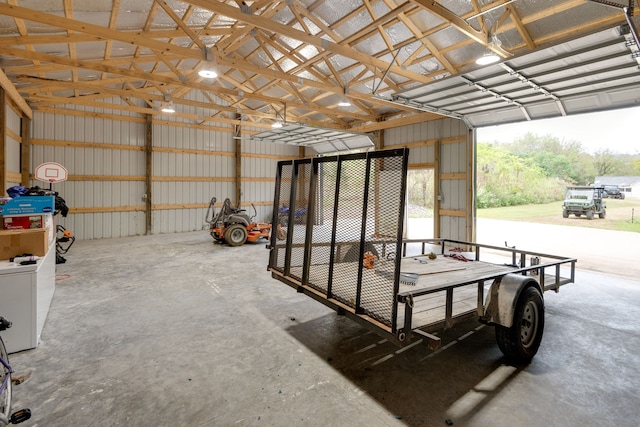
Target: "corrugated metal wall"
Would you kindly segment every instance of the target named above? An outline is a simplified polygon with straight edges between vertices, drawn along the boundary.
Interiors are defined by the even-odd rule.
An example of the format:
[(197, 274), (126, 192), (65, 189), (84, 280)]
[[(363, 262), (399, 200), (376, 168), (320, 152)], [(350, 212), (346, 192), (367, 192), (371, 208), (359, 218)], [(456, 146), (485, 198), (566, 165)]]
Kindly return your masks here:
[[(195, 127), (174, 125), (185, 122), (179, 118), (166, 114), (157, 117), (158, 121), (153, 124), (153, 170), (152, 201), (154, 206), (152, 222), (152, 233), (168, 233), (200, 230), (205, 227), (205, 213), (209, 202), (214, 195), (221, 203), (227, 196), (234, 202), (235, 176), (235, 144), (232, 138), (233, 126), (223, 125), (223, 130), (206, 130)], [(195, 115), (194, 106), (177, 106), (178, 110)], [(204, 99), (194, 99), (200, 102)]]
[[(57, 222), (70, 230), (80, 239), (107, 238), (145, 234), (145, 213), (141, 198), (144, 193), (145, 159), (144, 151), (145, 135), (144, 120), (134, 113), (117, 118), (111, 115), (111, 111), (103, 111), (90, 107), (67, 105), (65, 109), (74, 111), (78, 115), (42, 113), (35, 111), (32, 126), (31, 173), (40, 164), (46, 162), (58, 162), (70, 172), (66, 182), (51, 184), (52, 189), (58, 192), (73, 211), (67, 218), (57, 217)], [(31, 185), (37, 185), (46, 188), (50, 185), (37, 181), (32, 181)], [(114, 98), (113, 102), (122, 102)]]
[(403, 127), (386, 130), (384, 136), (385, 147), (403, 146), (410, 147), (409, 168), (433, 168), (436, 173), (435, 187), (441, 199), (435, 202), (436, 214), (434, 236), (463, 240), (473, 240), (473, 183), (472, 134), (462, 120), (447, 118)]
[[(298, 147), (249, 140), (250, 134), (264, 130), (244, 125), (238, 132), (232, 122), (212, 125), (199, 109), (185, 104), (177, 105), (178, 113), (174, 116), (165, 114), (153, 116), (152, 133), (151, 174), (152, 234), (202, 230), (206, 228), (205, 215), (211, 197), (216, 197), (219, 206), (226, 197), (235, 205), (239, 194), (241, 205), (252, 214), (251, 204), (255, 205), (258, 221), (268, 221), (271, 216), (277, 160), (299, 157)], [(67, 218), (57, 217), (58, 222), (73, 232), (80, 239), (110, 238), (146, 234), (147, 156), (145, 147), (147, 132), (146, 119), (134, 110), (124, 115), (87, 106), (66, 105), (64, 114), (34, 111), (31, 139), (31, 174), (43, 162), (58, 162), (69, 170), (69, 181), (51, 185), (66, 201), (71, 211)], [(472, 135), (463, 122), (453, 119), (443, 119), (386, 130), (384, 134), (384, 147), (405, 146), (410, 148), (410, 167), (421, 168), (430, 167), (436, 169), (436, 186), (441, 197), (436, 203), (436, 236), (465, 240), (472, 240), (473, 216)], [(20, 141), (10, 135), (7, 139), (7, 160), (12, 174), (19, 182), (20, 162)], [(8, 107), (7, 120), (8, 134), (20, 135), (20, 116)], [(191, 99), (198, 103), (211, 101), (194, 92)], [(27, 184), (48, 188), (49, 184), (33, 181)], [(236, 174), (237, 155), (242, 169)], [(111, 102), (125, 102), (114, 98)]]
[[(258, 141), (249, 141), (246, 137), (242, 139), (242, 164), (243, 180), (241, 188), (241, 195), (243, 206), (249, 208), (249, 202), (254, 203), (257, 213), (256, 220), (270, 222), (273, 209), (273, 202), (277, 161), (286, 158), (294, 158), (299, 157), (299, 149), (295, 147)], [(243, 130), (248, 133), (265, 131), (263, 129), (257, 129), (249, 127)], [(253, 213), (252, 209), (247, 211)]]
[[(146, 234), (145, 198), (146, 188), (145, 119), (135, 112), (123, 117), (114, 116), (111, 111), (97, 110), (90, 107), (67, 105), (64, 110), (73, 110), (78, 115), (34, 112), (32, 136), (31, 173), (40, 163), (53, 161), (62, 164), (69, 172), (69, 180), (52, 186), (65, 200), (72, 213), (66, 218), (57, 218), (58, 222), (73, 232), (78, 239), (106, 238)], [(156, 115), (153, 120), (151, 170), (152, 234), (201, 230), (205, 228), (205, 214), (211, 197), (216, 196), (219, 204), (227, 197), (236, 205), (236, 146), (241, 148), (241, 204), (252, 214), (251, 203), (256, 204), (257, 220), (269, 220), (271, 215), (276, 161), (298, 156), (298, 148), (289, 146), (249, 141), (247, 137), (235, 140), (233, 125), (206, 126), (206, 116), (198, 120), (188, 120), (168, 115)], [(195, 114), (194, 106), (177, 105), (178, 113)], [(48, 188), (48, 184), (33, 181), (29, 184)], [(194, 101), (205, 101), (194, 95)], [(113, 98), (112, 102), (123, 102)]]

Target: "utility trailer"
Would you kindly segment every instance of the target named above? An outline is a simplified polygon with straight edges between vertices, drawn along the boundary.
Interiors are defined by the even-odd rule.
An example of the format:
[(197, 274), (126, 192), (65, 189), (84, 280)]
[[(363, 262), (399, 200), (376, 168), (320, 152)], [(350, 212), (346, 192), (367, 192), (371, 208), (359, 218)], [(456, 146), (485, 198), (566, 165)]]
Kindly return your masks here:
[[(451, 239), (403, 240), (408, 148), (372, 152), (278, 162), (274, 202), (274, 223), (278, 222), (278, 214), (285, 205), (291, 217), (280, 223), (286, 230), (286, 240), (280, 241), (271, 236), (269, 268), (273, 277), (344, 315), (399, 346), (406, 346), (421, 338), (432, 351), (440, 347), (440, 339), (435, 333), (473, 317), (484, 323), (495, 326), (497, 342), (502, 352), (514, 363), (528, 363), (538, 350), (544, 327), (544, 290), (558, 291), (561, 285), (574, 282), (575, 259), (505, 247), (501, 247)], [(303, 216), (294, 218), (295, 212), (304, 212)]]

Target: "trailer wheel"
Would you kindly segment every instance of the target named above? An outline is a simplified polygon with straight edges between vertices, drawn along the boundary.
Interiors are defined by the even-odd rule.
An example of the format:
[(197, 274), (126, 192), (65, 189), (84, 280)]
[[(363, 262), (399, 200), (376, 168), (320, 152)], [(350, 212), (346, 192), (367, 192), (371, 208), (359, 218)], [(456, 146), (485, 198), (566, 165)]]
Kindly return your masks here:
[(509, 360), (515, 364), (526, 364), (530, 362), (539, 349), (543, 333), (544, 325), (544, 304), (542, 296), (539, 290), (531, 286), (524, 289), (519, 296), (517, 303), (512, 326), (508, 328), (500, 325), (496, 325), (496, 340), (499, 347), (502, 352)]
[(226, 243), (232, 246), (241, 246), (246, 242), (248, 235), (246, 227), (241, 224), (233, 224), (226, 229), (225, 235), (225, 239)]

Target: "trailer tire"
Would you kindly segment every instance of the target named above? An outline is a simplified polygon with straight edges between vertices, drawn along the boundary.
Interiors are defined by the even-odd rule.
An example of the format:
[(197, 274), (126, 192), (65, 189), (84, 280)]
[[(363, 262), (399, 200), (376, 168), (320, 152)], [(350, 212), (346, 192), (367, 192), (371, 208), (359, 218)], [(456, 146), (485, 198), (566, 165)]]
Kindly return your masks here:
[(226, 229), (225, 236), (225, 242), (231, 246), (241, 246), (246, 242), (248, 235), (246, 227), (241, 224), (233, 224)]
[(512, 326), (508, 328), (500, 325), (495, 325), (496, 338), (497, 344), (504, 355), (513, 363), (517, 365), (523, 365), (529, 363), (537, 352), (541, 343), (544, 327), (544, 303), (541, 292), (533, 286), (529, 286), (522, 291), (517, 302)]

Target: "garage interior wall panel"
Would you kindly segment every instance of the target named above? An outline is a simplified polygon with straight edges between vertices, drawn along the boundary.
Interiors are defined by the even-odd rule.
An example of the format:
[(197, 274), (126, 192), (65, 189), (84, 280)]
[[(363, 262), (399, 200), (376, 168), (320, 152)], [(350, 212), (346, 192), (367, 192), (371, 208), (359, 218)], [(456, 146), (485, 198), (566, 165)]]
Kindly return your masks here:
[(447, 160), (442, 162), (441, 163), (441, 168), (440, 173), (445, 174), (466, 173), (467, 155), (467, 149), (466, 140), (464, 141), (449, 143), (443, 143), (441, 147), (441, 158)]
[(421, 165), (435, 165), (435, 147), (432, 145), (428, 146), (416, 148), (411, 148), (409, 152), (409, 164), (414, 166)]
[[(442, 198), (440, 205), (440, 224), (439, 237), (466, 240), (471, 239), (467, 234), (469, 216), (466, 212), (470, 181), (466, 179), (469, 147), (468, 128), (461, 120), (449, 118), (438, 120), (385, 130), (384, 139), (386, 148), (397, 146), (410, 146), (409, 157), (409, 167), (417, 167), (425, 165), (437, 166), (439, 175), (436, 177)], [(436, 144), (439, 144), (439, 158), (436, 158)]]
[[(40, 163), (55, 162), (62, 164), (69, 172), (69, 181), (52, 184), (52, 188), (66, 201), (67, 207), (76, 211), (65, 218), (60, 215), (56, 216), (56, 222), (67, 228), (79, 239), (89, 239), (108, 238), (144, 234), (145, 224), (144, 203), (142, 199), (144, 193), (145, 157), (143, 150), (144, 144), (144, 123), (140, 121), (116, 120), (107, 117), (79, 116), (34, 111), (32, 130), (31, 174)], [(109, 114), (109, 112), (89, 107), (67, 105), (62, 108), (90, 113)], [(120, 149), (108, 147), (99, 148), (99, 144), (120, 145), (130, 147), (140, 147), (140, 150)], [(33, 180), (31, 184), (48, 188), (48, 184)], [(65, 147), (64, 143), (87, 143), (86, 148), (72, 144)], [(36, 141), (44, 139), (44, 144)]]
[(445, 195), (441, 201), (441, 210), (455, 210), (457, 211), (466, 209), (466, 182), (463, 180), (441, 180), (441, 193)]
[(461, 178), (447, 179), (441, 179), (441, 191), (444, 196), (441, 205), (441, 209), (448, 210), (466, 210), (467, 206), (466, 197), (467, 188), (466, 179), (459, 179), (466, 176), (465, 165), (467, 154), (465, 142), (443, 144), (441, 148), (441, 153), (442, 159), (448, 159), (441, 165), (440, 176), (455, 175)]
[[(299, 148), (295, 146), (258, 141), (242, 138), (242, 174), (244, 178), (241, 191), (242, 191), (243, 208), (248, 208), (248, 212), (253, 215), (252, 203), (254, 203), (256, 211), (255, 221), (270, 222), (272, 217), (277, 161), (282, 159), (299, 157)], [(264, 130), (260, 129), (247, 127), (243, 128), (243, 132), (259, 132)]]
[(441, 233), (447, 236), (446, 238), (454, 240), (466, 241), (467, 239), (465, 230), (466, 226), (466, 222), (464, 217), (448, 216), (441, 216)]
[(216, 197), (219, 205), (227, 197), (233, 200), (235, 196), (235, 147), (232, 142), (232, 132), (212, 131), (195, 128), (153, 124), (153, 143), (154, 149), (152, 157), (153, 177), (152, 192), (153, 204), (155, 208), (152, 214), (152, 234), (169, 233), (201, 230), (206, 228), (205, 216), (209, 202), (212, 197)]
[(110, 238), (113, 236), (119, 236), (123, 237), (128, 236), (143, 235), (145, 232), (145, 213), (141, 211), (136, 212), (113, 212), (77, 213), (72, 215), (73, 221), (78, 226), (69, 225), (69, 218), (60, 218), (58, 214), (56, 218), (57, 224), (61, 223), (75, 235), (79, 240), (83, 235), (82, 239), (95, 239)]
[[(97, 114), (96, 116), (55, 114), (36, 111), (32, 126), (32, 172), (38, 164), (49, 161), (61, 163), (69, 170), (70, 181), (53, 185), (75, 213), (59, 221), (80, 239), (108, 238), (144, 234), (146, 230), (145, 199), (146, 156), (145, 151), (145, 124), (140, 115), (132, 112), (120, 120), (107, 116), (114, 113), (96, 108), (70, 105), (63, 108)], [(217, 197), (218, 207), (227, 196), (236, 204), (236, 140), (229, 124), (228, 131), (185, 126), (184, 119), (177, 116), (154, 116), (152, 164), (152, 234), (202, 230), (206, 228), (205, 215), (211, 197)], [(422, 165), (439, 163), (443, 173), (462, 173), (466, 164), (467, 127), (452, 118), (386, 130), (385, 139), (387, 146), (411, 144), (410, 163)], [(251, 140), (250, 135), (265, 129), (242, 126), (241, 131), (241, 205), (253, 215), (252, 202), (257, 209), (257, 221), (267, 221), (271, 219), (277, 160), (300, 157), (299, 147)], [(465, 209), (466, 180), (457, 179), (443, 184), (444, 209)], [(465, 218), (443, 218), (442, 229), (448, 231), (443, 237), (464, 236)], [(435, 141), (442, 141), (440, 158), (436, 159)], [(191, 107), (179, 104), (179, 112), (188, 112)], [(192, 98), (197, 101), (208, 102), (195, 93)], [(307, 150), (306, 156), (314, 155), (313, 150)], [(118, 145), (135, 149), (119, 149)], [(450, 142), (458, 137), (462, 142)], [(74, 145), (86, 142), (86, 147)]]

